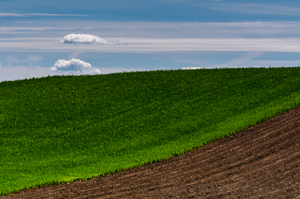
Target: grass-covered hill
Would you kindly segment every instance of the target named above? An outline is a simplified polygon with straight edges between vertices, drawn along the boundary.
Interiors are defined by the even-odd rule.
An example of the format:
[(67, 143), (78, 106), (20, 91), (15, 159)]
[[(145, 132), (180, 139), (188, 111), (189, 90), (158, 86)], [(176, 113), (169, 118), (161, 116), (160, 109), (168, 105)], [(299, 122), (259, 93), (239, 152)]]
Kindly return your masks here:
[(300, 105), (300, 66), (289, 68), (260, 68), (184, 70), (158, 71), (122, 73), (103, 75), (83, 76), (57, 76), (34, 79), (0, 82), (0, 195), (32, 187), (46, 185), (83, 179), (87, 179), (171, 157), (200, 146), (219, 138), (227, 136)]

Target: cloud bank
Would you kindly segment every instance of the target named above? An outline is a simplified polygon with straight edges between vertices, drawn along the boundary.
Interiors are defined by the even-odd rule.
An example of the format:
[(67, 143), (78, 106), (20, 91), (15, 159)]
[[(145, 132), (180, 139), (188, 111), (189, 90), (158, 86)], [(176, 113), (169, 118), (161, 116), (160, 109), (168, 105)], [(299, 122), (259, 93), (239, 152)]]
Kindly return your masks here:
[(60, 59), (58, 60), (57, 60), (53, 67), (50, 68), (50, 70), (55, 71), (67, 72), (81, 74), (99, 74), (102, 72), (98, 69), (96, 69), (92, 67), (90, 63), (82, 61), (83, 60), (78, 59), (74, 59), (68, 60)]
[[(134, 53), (163, 52), (220, 51), (239, 51), (290, 52), (300, 52), (300, 22), (248, 22), (226, 23), (175, 23), (125, 22), (121, 23), (113, 22), (109, 23), (99, 22), (79, 22), (74, 25), (66, 22), (60, 23), (58, 26), (52, 23), (47, 26), (41, 24), (37, 27), (20, 26), (12, 27), (0, 27), (0, 52), (69, 52), (73, 53), (82, 52)], [(89, 26), (94, 28), (88, 30), (95, 35), (83, 34), (67, 34), (73, 30), (86, 31)], [(66, 43), (90, 43), (87, 45), (69, 45)], [(110, 41), (119, 41), (118, 45), (104, 45), (113, 43)], [(103, 38), (96, 36), (97, 32), (103, 32)], [(93, 45), (92, 43), (101, 44), (101, 41), (103, 45)], [(64, 45), (59, 42), (62, 38)], [(69, 58), (77, 58), (74, 55)], [(63, 40), (62, 35), (66, 35)], [(15, 33), (14, 37), (10, 36)]]
[(117, 43), (118, 42), (113, 42), (103, 38), (101, 38), (95, 35), (85, 34), (75, 34), (71, 33), (73, 34), (69, 34), (65, 36), (64, 37), (62, 41), (61, 39), (61, 43), (65, 43), (63, 44), (70, 43), (77, 43), (94, 44), (113, 45)]
[(248, 52), (300, 52), (300, 37), (288, 38), (259, 38), (255, 39), (249, 38), (226, 38), (222, 39), (216, 38), (180, 38), (176, 39), (162, 38), (115, 38), (120, 41), (120, 45), (104, 45), (100, 47), (97, 45), (62, 45), (50, 39), (36, 38), (38, 39), (26, 39), (4, 40), (2, 41), (0, 37), (0, 52), (69, 52), (97, 52), (120, 53), (146, 53), (169, 52), (186, 52), (207, 51)]
[(181, 69), (185, 70), (191, 70), (204, 69), (203, 67), (186, 67)]

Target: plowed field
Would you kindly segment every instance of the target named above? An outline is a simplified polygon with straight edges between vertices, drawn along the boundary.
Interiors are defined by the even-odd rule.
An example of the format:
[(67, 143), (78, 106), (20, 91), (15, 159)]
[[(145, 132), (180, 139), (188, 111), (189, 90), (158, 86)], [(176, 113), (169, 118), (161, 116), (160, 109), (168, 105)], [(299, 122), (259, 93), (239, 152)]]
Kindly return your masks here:
[(16, 198), (132, 198), (300, 198), (300, 107), (292, 110), (230, 136), (184, 154), (164, 161), (117, 173), (104, 176), (91, 180), (31, 189), (16, 193), (0, 197), (1, 199)]

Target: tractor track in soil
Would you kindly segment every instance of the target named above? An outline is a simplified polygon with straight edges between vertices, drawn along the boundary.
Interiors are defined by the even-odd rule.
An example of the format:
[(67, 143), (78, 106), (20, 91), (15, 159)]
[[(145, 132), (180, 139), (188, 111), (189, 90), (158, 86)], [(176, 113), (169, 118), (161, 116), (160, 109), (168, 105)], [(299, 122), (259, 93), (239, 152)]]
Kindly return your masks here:
[(75, 198), (186, 198), (300, 198), (300, 107), (298, 107), (275, 117), (239, 132), (226, 138), (215, 141), (202, 147), (172, 158), (140, 167), (104, 176), (86, 181), (79, 181), (71, 183), (35, 188), (1, 196), (0, 199), (23, 198)]

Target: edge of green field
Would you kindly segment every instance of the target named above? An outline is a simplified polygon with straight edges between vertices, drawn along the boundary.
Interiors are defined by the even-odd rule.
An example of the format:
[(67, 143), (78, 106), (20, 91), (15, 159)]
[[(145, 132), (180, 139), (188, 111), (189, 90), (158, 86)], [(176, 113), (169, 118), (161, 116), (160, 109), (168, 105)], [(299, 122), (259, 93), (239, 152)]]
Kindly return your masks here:
[(119, 73), (104, 75), (56, 76), (24, 80), (0, 82), (0, 196), (10, 193), (30, 188), (89, 179), (158, 161), (172, 157), (202, 146), (217, 139), (223, 138), (296, 107), (300, 105), (300, 67), (279, 68), (249, 68), (227, 69), (179, 70)]

